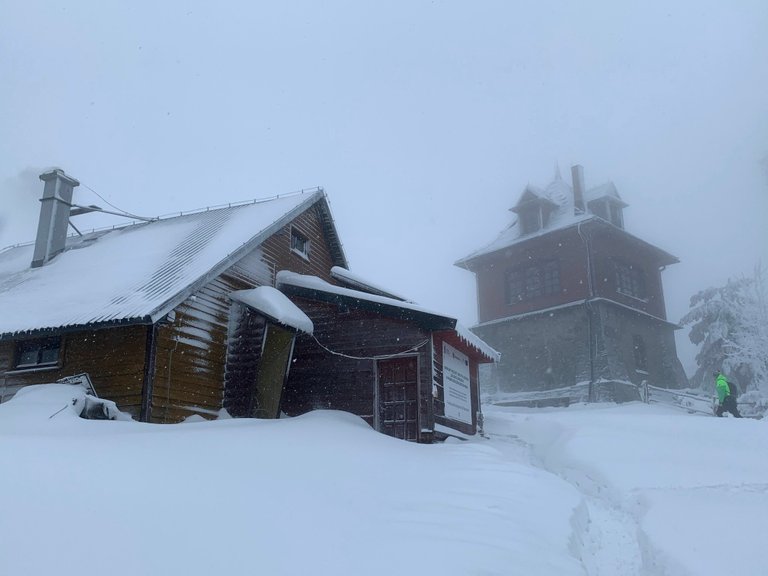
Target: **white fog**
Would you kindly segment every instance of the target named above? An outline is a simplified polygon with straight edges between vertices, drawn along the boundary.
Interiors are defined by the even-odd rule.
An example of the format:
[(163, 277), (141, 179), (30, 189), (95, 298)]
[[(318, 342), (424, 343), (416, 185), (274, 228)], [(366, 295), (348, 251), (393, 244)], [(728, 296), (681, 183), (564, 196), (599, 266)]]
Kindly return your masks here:
[[(680, 261), (660, 267), (665, 321), (680, 325), (695, 293), (768, 272), (768, 3), (762, 0), (619, 3), (604, 1), (412, 1), (148, 2), (0, 1), (0, 248), (35, 241), (45, 172), (56, 166), (79, 181), (72, 203), (145, 217), (169, 215), (322, 187), (353, 283), (358, 281), (391, 305), (391, 297), (458, 321), (457, 337), (484, 321), (478, 304), (480, 280), (454, 263), (489, 244), (518, 217), (513, 209), (527, 189), (543, 190), (559, 175), (572, 187), (572, 166), (581, 165), (587, 190), (612, 182), (621, 198), (625, 231)], [(237, 499), (247, 498), (246, 478), (260, 477), (255, 469), (217, 460), (215, 441), (242, 445), (257, 440), (278, 469), (284, 454), (294, 463), (278, 473), (279, 483), (255, 481), (262, 490), (307, 489), (297, 477), (318, 478), (338, 507), (370, 507), (377, 525), (348, 509), (342, 514), (305, 496), (290, 502), (303, 510), (268, 505), (265, 513), (281, 534), (320, 539), (305, 549), (323, 557), (316, 564), (273, 534), (266, 538), (284, 561), (264, 560), (268, 574), (378, 574), (396, 561), (361, 570), (386, 547), (403, 547), (416, 574), (517, 574), (516, 561), (530, 574), (624, 575), (761, 574), (758, 548), (765, 539), (766, 495), (763, 431), (768, 382), (755, 377), (744, 422), (638, 402), (537, 408), (514, 406), (497, 385), (483, 387), (487, 429), (465, 442), (451, 438), (436, 448), (384, 442), (352, 416), (332, 411), (274, 423), (231, 420), (168, 427), (148, 434), (162, 447), (143, 457), (133, 442), (148, 422), (85, 423), (74, 417), (48, 422), (47, 410), (71, 392), (30, 390), (0, 407), (0, 448), (4, 466), (18, 469), (0, 485), (22, 501), (0, 508), (3, 534), (18, 534), (0, 549), (0, 574), (96, 573), (35, 558), (39, 546), (17, 535), (45, 525), (41, 542), (60, 557), (76, 544), (67, 530), (93, 534), (99, 562), (121, 566), (114, 573), (241, 573), (246, 554), (173, 563), (157, 543), (165, 537), (173, 554), (200, 547), (248, 546), (248, 523), (205, 483), (227, 482), (226, 474), (239, 474)], [(155, 493), (153, 503), (168, 515), (184, 509), (184, 537), (154, 526), (146, 538), (136, 535), (154, 514), (139, 515), (99, 483), (103, 470), (87, 461), (90, 450), (106, 460), (106, 481), (119, 481), (117, 493), (137, 501), (144, 497), (131, 466), (163, 467), (162, 449), (178, 450), (181, 470), (160, 472), (176, 484), (198, 475), (187, 429), (205, 439), (204, 457), (222, 465), (199, 475), (187, 491), (209, 499), (174, 508)], [(673, 333), (685, 377), (737, 366), (711, 358), (698, 366), (690, 322)], [(391, 487), (377, 477), (375, 451), (381, 450), (387, 466), (419, 469), (418, 495), (399, 487), (379, 504), (376, 499)], [(722, 526), (701, 514), (703, 508), (739, 526), (738, 559), (705, 561)], [(339, 471), (335, 481), (300, 443), (305, 434), (321, 452), (348, 434), (352, 452), (367, 454), (361, 470), (343, 454), (326, 455)], [(38, 310), (42, 327), (58, 304), (3, 310), (2, 293), (18, 287), (0, 258), (0, 322), (22, 324)], [(134, 551), (146, 546), (157, 567), (148, 569), (103, 536), (102, 522), (121, 533)], [(93, 501), (51, 479), (25, 484), (32, 473), (86, 481), (105, 515), (87, 509)], [(646, 417), (679, 438), (655, 461)], [(80, 232), (131, 221), (114, 215), (88, 214), (72, 220)], [(719, 440), (709, 459), (689, 454), (719, 435), (735, 442), (749, 434), (752, 439), (734, 454)], [(343, 561), (320, 554), (324, 546), (342, 546), (349, 539), (359, 548)], [(3, 355), (14, 338), (0, 330), (0, 386), (10, 386)], [(611, 445), (595, 438), (623, 420), (630, 423)], [(44, 293), (72, 272), (62, 270), (33, 286)], [(189, 527), (197, 521), (224, 524), (224, 535)], [(648, 465), (645, 476), (632, 467), (631, 451), (639, 450)], [(528, 501), (552, 500), (539, 520)], [(33, 503), (36, 490), (47, 491), (46, 509)], [(128, 267), (112, 277), (113, 285), (135, 274)], [(710, 403), (715, 382), (697, 392)], [(418, 537), (442, 523), (440, 537)], [(616, 457), (614, 465), (600, 459), (604, 449)], [(122, 514), (132, 517), (122, 529), (114, 519)], [(259, 515), (258, 506), (248, 504), (241, 513)]]

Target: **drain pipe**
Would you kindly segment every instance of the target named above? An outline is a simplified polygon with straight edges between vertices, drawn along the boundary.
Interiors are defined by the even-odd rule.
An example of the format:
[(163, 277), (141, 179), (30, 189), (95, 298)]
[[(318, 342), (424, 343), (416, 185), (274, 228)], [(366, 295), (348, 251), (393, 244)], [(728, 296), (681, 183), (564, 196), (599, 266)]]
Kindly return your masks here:
[(582, 232), (581, 227), (583, 222), (579, 222), (577, 226), (577, 231), (584, 244), (586, 252), (587, 274), (588, 296), (584, 303), (587, 316), (587, 321), (589, 352), (589, 362), (590, 370), (588, 392), (588, 402), (595, 402), (595, 364), (596, 346), (594, 342), (593, 310), (591, 304), (594, 294), (593, 276), (590, 245), (589, 244), (589, 238)]

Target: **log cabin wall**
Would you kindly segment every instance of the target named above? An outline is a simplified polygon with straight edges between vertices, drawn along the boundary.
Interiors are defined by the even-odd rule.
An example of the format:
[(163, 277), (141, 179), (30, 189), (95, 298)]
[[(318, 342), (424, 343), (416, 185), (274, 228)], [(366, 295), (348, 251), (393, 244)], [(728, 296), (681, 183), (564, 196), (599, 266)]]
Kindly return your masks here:
[[(435, 422), (455, 429), (470, 436), (477, 433), (477, 415), (480, 409), (479, 398), (479, 363), (466, 349), (466, 347), (455, 334), (455, 332), (435, 332), (432, 339), (433, 347), (433, 382), (436, 393), (434, 400), (434, 416)], [(455, 348), (460, 352), (468, 356), (469, 363), (471, 418), (471, 424), (447, 418), (445, 414), (445, 381), (443, 365), (443, 346), (444, 342)]]
[[(274, 286), (277, 271), (285, 269), (304, 274), (315, 275), (330, 281), (330, 269), (335, 263), (324, 231), (320, 207), (315, 204), (266, 240), (257, 248), (234, 264), (225, 272), (202, 288), (175, 309), (175, 319), (171, 325), (158, 328), (151, 414), (151, 422), (178, 422), (194, 414), (214, 418), (224, 405), (227, 353), (230, 331), (230, 316), (232, 304), (228, 295), (233, 291), (253, 288), (263, 285)], [(310, 241), (308, 257), (291, 250), (291, 235), (294, 228)]]
[(16, 346), (14, 341), (0, 341), (0, 372), (7, 388), (14, 391), (24, 386), (53, 382), (61, 378), (84, 372), (88, 373), (97, 394), (101, 397), (115, 401), (120, 409), (138, 418), (141, 406), (146, 350), (147, 325), (132, 326), (67, 333), (63, 335), (60, 361), (58, 367), (16, 371), (12, 371)]
[(418, 351), (419, 386), (418, 392), (419, 442), (431, 442), (431, 432), (421, 432), (422, 429), (431, 429), (434, 421), (431, 384), (432, 376), (430, 332), (419, 328), (410, 322), (387, 318), (373, 312), (349, 309), (333, 304), (295, 297), (293, 301), (312, 319), (316, 339), (331, 350), (354, 358), (332, 354), (319, 346), (311, 336), (301, 335), (297, 338), (293, 362), (283, 397), (282, 410), (291, 417), (316, 409), (331, 409), (347, 411), (359, 415), (373, 427), (376, 413), (376, 357), (394, 354), (422, 344)]
[(257, 380), (266, 326), (266, 319), (244, 305), (235, 302), (232, 307), (229, 334), (230, 333), (226, 364), (223, 406), (232, 417), (251, 417), (254, 387)]

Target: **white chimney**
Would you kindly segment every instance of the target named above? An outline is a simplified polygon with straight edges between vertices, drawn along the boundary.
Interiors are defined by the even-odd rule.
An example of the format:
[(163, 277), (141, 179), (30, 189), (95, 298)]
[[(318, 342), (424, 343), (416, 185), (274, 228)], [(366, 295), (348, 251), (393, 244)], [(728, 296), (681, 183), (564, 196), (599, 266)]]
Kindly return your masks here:
[(575, 165), (571, 167), (572, 177), (574, 200), (575, 214), (583, 214), (586, 210), (584, 202), (584, 196), (585, 188), (583, 171), (583, 167), (580, 165)]
[(73, 189), (79, 185), (79, 181), (65, 174), (63, 170), (55, 169), (38, 176), (44, 183), (43, 197), (41, 199), (41, 209), (32, 263), (32, 267), (40, 267), (64, 250), (68, 226), (73, 193)]

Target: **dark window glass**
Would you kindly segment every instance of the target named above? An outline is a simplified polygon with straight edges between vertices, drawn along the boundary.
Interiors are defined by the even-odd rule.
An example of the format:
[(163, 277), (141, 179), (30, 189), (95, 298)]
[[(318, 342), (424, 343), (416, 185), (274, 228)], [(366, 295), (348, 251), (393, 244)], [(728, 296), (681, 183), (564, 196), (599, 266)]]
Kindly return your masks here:
[(641, 335), (633, 335), (633, 349), (636, 369), (644, 371), (647, 370), (647, 360), (645, 342)]
[(612, 224), (618, 227), (623, 228), (622, 210), (620, 206), (613, 204), (610, 207), (610, 220)]
[(616, 262), (615, 266), (616, 274), (616, 284), (618, 292), (639, 299), (645, 299), (646, 295), (645, 278), (642, 270), (630, 264), (620, 262)]
[(560, 292), (560, 286), (559, 265), (556, 260), (552, 260), (545, 263), (542, 270), (543, 276), (543, 290), (544, 294), (554, 294)]
[(308, 239), (296, 230), (292, 230), (291, 237), (291, 249), (305, 255), (308, 255), (309, 243)]
[(607, 203), (605, 200), (596, 200), (589, 204), (590, 209), (593, 214), (608, 221), (608, 216)]
[(508, 272), (506, 279), (506, 287), (507, 303), (512, 304), (546, 295), (560, 293), (560, 286), (559, 263), (555, 259), (544, 262), (515, 269)]
[(15, 368), (19, 368), (54, 365), (58, 362), (60, 354), (61, 340), (59, 337), (21, 341), (17, 343)]
[(534, 205), (527, 208), (520, 213), (521, 230), (522, 234), (528, 234), (539, 230), (541, 226), (540, 219), (540, 208), (538, 205)]

